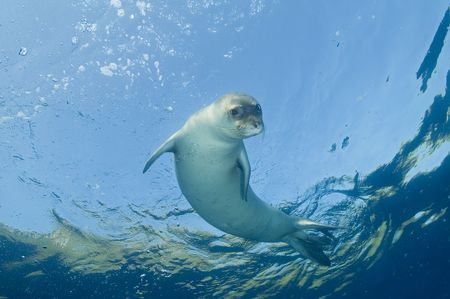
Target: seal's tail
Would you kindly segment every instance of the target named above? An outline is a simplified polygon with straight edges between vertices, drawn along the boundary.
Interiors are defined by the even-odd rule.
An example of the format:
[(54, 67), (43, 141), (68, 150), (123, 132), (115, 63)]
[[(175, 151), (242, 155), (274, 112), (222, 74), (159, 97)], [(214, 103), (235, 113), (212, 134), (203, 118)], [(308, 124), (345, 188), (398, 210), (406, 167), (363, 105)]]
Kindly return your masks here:
[(330, 245), (335, 238), (330, 231), (341, 228), (339, 227), (321, 224), (307, 219), (297, 219), (295, 225), (298, 230), (286, 236), (285, 241), (301, 254), (312, 261), (324, 266), (330, 266), (331, 264), (330, 259), (324, 254), (323, 249), (326, 246)]

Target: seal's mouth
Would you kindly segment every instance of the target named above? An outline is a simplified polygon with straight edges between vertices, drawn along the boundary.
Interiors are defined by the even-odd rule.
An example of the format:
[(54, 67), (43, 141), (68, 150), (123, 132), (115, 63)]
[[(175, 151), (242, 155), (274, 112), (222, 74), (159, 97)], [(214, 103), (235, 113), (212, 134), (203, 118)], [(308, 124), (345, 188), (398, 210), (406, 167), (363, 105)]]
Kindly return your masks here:
[(254, 136), (264, 132), (264, 124), (262, 120), (260, 119), (254, 119), (256, 120), (250, 119), (252, 120), (246, 120), (241, 124), (237, 125), (237, 130), (242, 138), (246, 138)]

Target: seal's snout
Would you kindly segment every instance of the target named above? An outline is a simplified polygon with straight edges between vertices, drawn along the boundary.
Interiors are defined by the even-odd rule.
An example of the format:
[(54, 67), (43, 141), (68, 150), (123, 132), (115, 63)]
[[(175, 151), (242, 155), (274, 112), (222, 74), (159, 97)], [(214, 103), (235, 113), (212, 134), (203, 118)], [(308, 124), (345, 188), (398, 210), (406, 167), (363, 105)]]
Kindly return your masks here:
[(264, 124), (262, 118), (261, 108), (260, 108), (259, 104), (255, 106), (254, 105), (250, 106), (248, 106), (247, 111), (248, 109), (245, 119), (244, 117), (244, 122), (246, 122), (247, 133), (248, 137), (256, 135), (264, 131)]
[(261, 120), (257, 120), (253, 122), (253, 127), (256, 129), (263, 129), (264, 125), (263, 127), (263, 124)]
[(264, 124), (262, 120), (263, 119), (258, 118), (256, 119), (254, 119), (248, 123), (247, 127), (248, 133), (249, 136), (253, 136), (259, 134), (264, 131)]

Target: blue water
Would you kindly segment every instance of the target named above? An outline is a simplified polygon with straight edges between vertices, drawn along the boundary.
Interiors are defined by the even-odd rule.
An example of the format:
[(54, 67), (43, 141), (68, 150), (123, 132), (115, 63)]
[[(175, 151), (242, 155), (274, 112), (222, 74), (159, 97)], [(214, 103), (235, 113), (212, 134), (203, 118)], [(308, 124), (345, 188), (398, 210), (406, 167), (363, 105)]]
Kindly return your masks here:
[[(95, 0), (34, 2), (5, 0), (0, 11), (0, 298), (124, 298), (183, 297), (272, 298), (450, 298), (450, 230), (448, 210), (450, 199), (450, 66), (449, 35), (450, 13), (448, 1), (345, 1), (227, 1), (99, 1)], [(229, 91), (243, 91), (257, 98), (263, 109), (266, 133), (245, 141), (252, 169), (251, 186), (261, 198), (287, 213), (301, 215), (325, 223), (346, 227), (326, 251), (333, 264), (328, 268), (311, 263), (285, 245), (253, 242), (222, 233), (200, 218), (183, 197), (176, 182), (172, 156), (164, 155), (145, 176), (141, 172), (148, 155), (194, 112)]]

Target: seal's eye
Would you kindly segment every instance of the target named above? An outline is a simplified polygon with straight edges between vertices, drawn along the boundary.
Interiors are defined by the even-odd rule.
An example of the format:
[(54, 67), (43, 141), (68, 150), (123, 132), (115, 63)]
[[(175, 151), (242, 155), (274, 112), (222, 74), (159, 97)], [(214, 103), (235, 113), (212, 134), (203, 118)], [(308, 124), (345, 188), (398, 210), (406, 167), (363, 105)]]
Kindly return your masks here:
[(257, 112), (261, 112), (262, 110), (260, 105), (258, 103), (255, 108), (255, 109)]
[(234, 117), (240, 116), (242, 113), (243, 112), (241, 107), (237, 107), (230, 110), (230, 115)]

